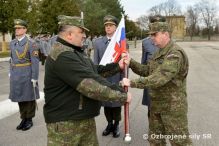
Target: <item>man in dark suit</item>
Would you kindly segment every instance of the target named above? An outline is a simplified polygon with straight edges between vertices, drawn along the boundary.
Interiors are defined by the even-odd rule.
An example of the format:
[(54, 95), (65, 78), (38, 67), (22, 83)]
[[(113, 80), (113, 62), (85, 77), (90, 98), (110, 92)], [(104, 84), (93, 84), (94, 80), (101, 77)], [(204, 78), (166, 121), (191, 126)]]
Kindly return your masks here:
[[(93, 47), (94, 45), (94, 64), (99, 64), (109, 43), (112, 37), (116, 30), (118, 23), (118, 19), (115, 17), (111, 15), (108, 15), (104, 17), (104, 24), (105, 28), (106, 36), (101, 37), (96, 39), (94, 42)], [(115, 138), (120, 136), (119, 127), (119, 122), (121, 119), (121, 103), (117, 102), (103, 102), (104, 109), (104, 113), (106, 117), (108, 124), (102, 134), (104, 136), (106, 136), (113, 132), (113, 137), (115, 137)], [(122, 79), (122, 75), (121, 73), (117, 73), (117, 74), (111, 77), (110, 77), (106, 79), (112, 83), (117, 83)]]

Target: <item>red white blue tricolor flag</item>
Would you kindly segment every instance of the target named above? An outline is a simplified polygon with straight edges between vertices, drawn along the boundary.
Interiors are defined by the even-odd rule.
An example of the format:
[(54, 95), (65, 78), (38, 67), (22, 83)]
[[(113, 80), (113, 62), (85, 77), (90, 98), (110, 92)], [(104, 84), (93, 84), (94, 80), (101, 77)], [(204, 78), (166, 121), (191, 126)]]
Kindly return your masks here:
[(122, 53), (125, 52), (126, 52), (126, 43), (125, 26), (125, 21), (123, 16), (122, 18), (109, 44), (107, 47), (105, 52), (100, 62), (100, 65), (105, 65), (109, 63), (116, 62), (118, 62)]

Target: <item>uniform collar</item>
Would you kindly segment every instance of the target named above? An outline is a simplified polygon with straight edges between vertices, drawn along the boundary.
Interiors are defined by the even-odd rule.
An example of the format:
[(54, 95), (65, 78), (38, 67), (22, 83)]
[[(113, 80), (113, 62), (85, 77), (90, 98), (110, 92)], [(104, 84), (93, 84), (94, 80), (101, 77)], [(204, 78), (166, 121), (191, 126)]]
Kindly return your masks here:
[(173, 45), (173, 41), (171, 39), (167, 45), (165, 45), (167, 46), (161, 49), (158, 50), (160, 51), (158, 51), (156, 56), (155, 59), (160, 57), (161, 56), (166, 54), (170, 49)]
[(72, 44), (69, 43), (63, 39), (59, 37), (58, 36), (56, 41), (60, 43), (73, 49), (80, 52), (83, 52), (84, 50), (82, 47), (76, 46)]
[(105, 45), (106, 44), (108, 43), (108, 39), (107, 36), (105, 36), (102, 38)]
[(28, 39), (26, 35), (25, 36), (18, 40), (19, 39), (16, 39), (16, 43), (17, 43), (21, 46), (25, 45)]
[(106, 36), (108, 40), (110, 39), (111, 41), (112, 37)]
[(22, 41), (25, 37), (25, 35), (20, 38), (18, 38), (18, 41)]

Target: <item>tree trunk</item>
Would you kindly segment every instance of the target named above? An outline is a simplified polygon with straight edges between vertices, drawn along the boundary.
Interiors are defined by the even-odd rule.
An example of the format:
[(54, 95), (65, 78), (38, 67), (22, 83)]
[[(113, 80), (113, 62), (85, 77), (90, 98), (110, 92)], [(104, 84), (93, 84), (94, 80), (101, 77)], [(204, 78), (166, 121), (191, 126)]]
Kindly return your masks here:
[(190, 39), (192, 42), (193, 36), (193, 34), (190, 34)]
[(209, 42), (211, 37), (210, 32), (210, 27), (208, 30), (208, 40)]
[(3, 36), (2, 47), (2, 52), (6, 52), (7, 50), (5, 39), (5, 33), (3, 31), (2, 36)]
[(190, 39), (192, 42), (193, 37), (193, 33), (194, 35), (193, 31), (191, 32), (190, 33)]

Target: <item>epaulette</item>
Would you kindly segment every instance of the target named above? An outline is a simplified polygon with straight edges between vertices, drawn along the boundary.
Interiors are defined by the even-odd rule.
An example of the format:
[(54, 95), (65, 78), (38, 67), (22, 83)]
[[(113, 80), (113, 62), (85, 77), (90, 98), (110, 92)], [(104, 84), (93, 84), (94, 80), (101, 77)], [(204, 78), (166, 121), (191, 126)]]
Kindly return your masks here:
[(95, 41), (98, 41), (102, 39), (104, 37), (102, 36), (100, 38), (99, 36), (96, 40), (95, 38)]
[(17, 42), (16, 39), (14, 39), (9, 43), (16, 43)]

